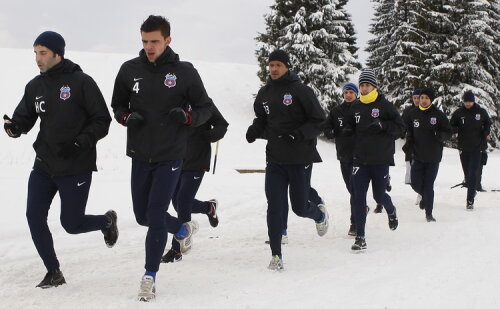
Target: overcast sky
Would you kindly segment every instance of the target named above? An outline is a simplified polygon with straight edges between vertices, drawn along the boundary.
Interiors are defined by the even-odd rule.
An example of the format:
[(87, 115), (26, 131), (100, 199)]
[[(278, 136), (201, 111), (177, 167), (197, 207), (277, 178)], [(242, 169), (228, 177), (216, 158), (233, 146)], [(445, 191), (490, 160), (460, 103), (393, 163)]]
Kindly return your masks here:
[[(139, 29), (142, 22), (150, 14), (166, 16), (171, 23), (172, 48), (185, 60), (190, 59), (221, 62), (256, 63), (254, 54), (255, 46), (254, 39), (258, 32), (263, 32), (265, 28), (263, 15), (269, 12), (269, 6), (273, 4), (274, 0), (185, 0), (181, 1), (165, 0), (108, 1), (104, 0), (69, 0), (63, 1), (46, 0), (42, 1), (28, 0), (0, 0), (0, 47), (30, 48), (38, 34), (46, 30), (51, 30), (61, 33), (65, 39), (67, 50), (127, 53), (136, 54), (142, 48)], [(362, 63), (366, 58), (366, 53), (362, 51), (369, 37), (368, 29), (373, 13), (372, 5), (369, 0), (350, 0), (347, 9), (352, 16), (358, 36), (359, 56)]]

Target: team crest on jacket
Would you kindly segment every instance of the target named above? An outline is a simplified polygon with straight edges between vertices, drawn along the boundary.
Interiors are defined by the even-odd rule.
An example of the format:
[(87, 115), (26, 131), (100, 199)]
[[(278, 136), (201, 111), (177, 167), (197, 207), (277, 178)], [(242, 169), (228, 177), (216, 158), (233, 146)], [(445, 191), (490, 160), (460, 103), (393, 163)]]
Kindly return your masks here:
[(69, 86), (62, 86), (60, 89), (60, 99), (65, 100), (69, 99), (71, 95), (71, 90)]
[(375, 108), (373, 109), (372, 110), (371, 115), (374, 119), (375, 118), (379, 117), (380, 113), (379, 109)]
[(285, 94), (283, 98), (283, 104), (287, 105), (287, 106), (291, 104), (292, 104), (293, 100), (292, 99), (292, 95), (290, 94)]
[(177, 77), (173, 74), (170, 73), (165, 76), (166, 78), (164, 82), (165, 86), (167, 86), (169, 88), (175, 87), (176, 85), (176, 81)]
[(476, 114), (475, 117), (476, 120), (481, 120), (481, 115), (480, 114)]
[(435, 125), (437, 122), (437, 121), (436, 117), (431, 117), (430, 120), (431, 125)]

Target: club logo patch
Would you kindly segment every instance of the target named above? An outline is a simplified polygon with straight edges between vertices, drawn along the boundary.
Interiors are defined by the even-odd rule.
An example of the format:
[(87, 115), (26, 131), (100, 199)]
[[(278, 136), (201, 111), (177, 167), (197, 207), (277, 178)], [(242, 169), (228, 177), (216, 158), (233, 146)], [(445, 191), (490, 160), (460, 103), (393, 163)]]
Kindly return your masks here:
[(291, 94), (285, 94), (283, 98), (283, 104), (287, 105), (287, 106), (292, 104), (293, 103), (292, 96)]
[(476, 114), (475, 117), (476, 120), (481, 120), (481, 115), (480, 114)]
[(430, 120), (431, 125), (435, 125), (437, 122), (437, 121), (436, 117), (431, 117)]
[(62, 86), (60, 89), (60, 99), (65, 100), (69, 99), (71, 95), (71, 91), (69, 86)]
[(373, 109), (372, 110), (371, 115), (374, 119), (375, 118), (379, 117), (380, 113), (379, 109), (375, 108)]
[(176, 81), (177, 77), (173, 74), (170, 74), (170, 73), (165, 76), (166, 78), (163, 84), (169, 88), (175, 87), (176, 85)]

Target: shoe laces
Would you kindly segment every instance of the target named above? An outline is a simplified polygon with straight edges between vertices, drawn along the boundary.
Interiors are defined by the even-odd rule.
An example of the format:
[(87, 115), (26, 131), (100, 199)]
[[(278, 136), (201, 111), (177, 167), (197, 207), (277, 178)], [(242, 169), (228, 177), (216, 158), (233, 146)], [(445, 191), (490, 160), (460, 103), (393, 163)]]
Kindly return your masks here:
[(144, 276), (141, 281), (140, 290), (141, 293), (152, 293), (153, 291), (154, 281), (152, 277), (150, 276)]
[(274, 255), (272, 258), (270, 263), (269, 266), (270, 269), (275, 269), (275, 270), (283, 268), (282, 259), (280, 259), (278, 255)]

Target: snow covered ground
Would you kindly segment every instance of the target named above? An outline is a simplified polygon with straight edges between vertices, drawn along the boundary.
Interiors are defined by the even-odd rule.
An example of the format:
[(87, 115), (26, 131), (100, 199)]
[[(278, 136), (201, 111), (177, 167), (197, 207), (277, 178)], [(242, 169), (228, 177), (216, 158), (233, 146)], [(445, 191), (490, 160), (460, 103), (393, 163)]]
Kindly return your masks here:
[[(49, 220), (62, 270), (68, 284), (55, 289), (43, 290), (34, 288), (46, 272), (31, 240), (25, 217), (27, 181), (34, 155), (31, 145), (35, 138), (38, 125), (28, 135), (16, 140), (0, 133), (0, 205), (2, 212), (0, 219), (0, 289), (1, 308), (192, 308), (497, 308), (500, 298), (500, 247), (496, 242), (500, 236), (500, 192), (479, 193), (473, 213), (465, 210), (465, 189), (448, 189), (463, 178), (457, 150), (446, 149), (435, 186), (435, 223), (427, 223), (423, 212), (414, 204), (416, 195), (408, 185), (404, 185), (404, 158), (399, 145), (396, 155), (396, 167), (391, 168), (393, 200), (398, 210), (399, 226), (396, 231), (389, 231), (386, 214), (370, 213), (367, 220), (367, 251), (360, 254), (351, 253), (352, 238), (348, 237), (349, 215), (348, 195), (343, 183), (333, 144), (320, 141), (318, 147), (324, 162), (315, 166), (312, 183), (326, 201), (332, 225), (326, 237), (318, 238), (313, 221), (289, 214), (289, 244), (283, 247), (285, 271), (277, 274), (266, 269), (271, 254), (267, 244), (266, 211), (263, 174), (237, 174), (235, 168), (265, 168), (264, 142), (246, 143), (244, 134), (253, 117), (252, 110), (253, 96), (260, 85), (255, 75), (256, 67), (231, 63), (207, 63), (192, 61), (202, 76), (208, 91), (230, 124), (226, 138), (221, 141), (216, 175), (207, 174), (197, 196), (202, 199), (219, 198), (221, 223), (216, 229), (211, 228), (205, 215), (195, 215), (201, 228), (195, 238), (193, 251), (179, 263), (162, 265), (157, 277), (157, 302), (148, 304), (138, 303), (135, 299), (143, 272), (145, 228), (137, 225), (133, 216), (130, 193), (130, 159), (125, 156), (125, 129), (113, 122), (108, 136), (98, 144), (98, 173), (94, 173), (87, 213), (96, 215), (113, 208), (118, 212), (120, 235), (117, 245), (110, 250), (105, 246), (100, 232), (77, 235), (68, 235), (59, 224), (59, 199), (55, 198)], [(2, 94), (2, 112), (11, 115), (21, 97), (25, 84), (38, 73), (31, 50), (0, 49), (0, 58), (4, 60), (0, 90)], [(121, 63), (134, 55), (78, 53), (67, 51), (67, 57), (77, 63), (96, 80), (109, 104), (114, 79)], [(491, 153), (484, 173), (483, 186), (488, 189), (500, 189), (500, 152)], [(372, 211), (376, 203), (369, 198)]]

